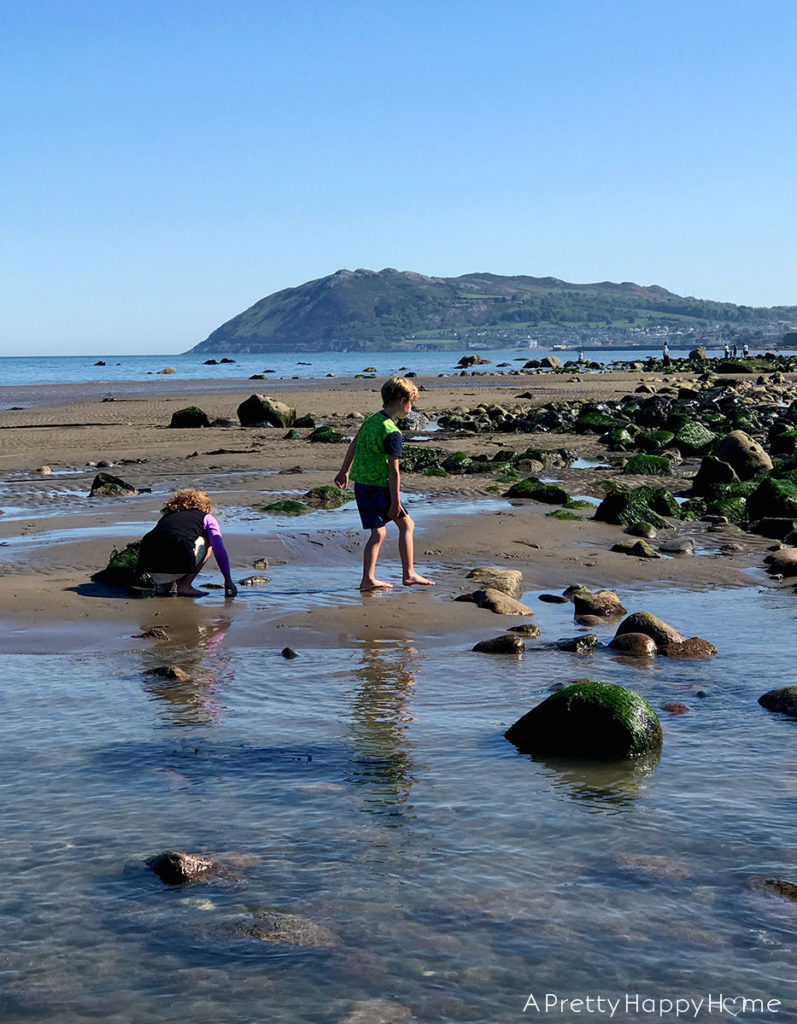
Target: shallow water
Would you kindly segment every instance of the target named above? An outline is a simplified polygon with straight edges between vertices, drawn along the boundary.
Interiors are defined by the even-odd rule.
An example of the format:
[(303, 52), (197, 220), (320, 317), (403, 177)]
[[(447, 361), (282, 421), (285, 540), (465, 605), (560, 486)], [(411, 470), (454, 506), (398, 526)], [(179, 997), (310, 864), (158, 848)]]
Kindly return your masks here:
[[(409, 1008), (421, 1022), (507, 1022), (521, 1019), (526, 998), (608, 996), (776, 998), (788, 1003), (777, 1017), (748, 1015), (743, 1020), (789, 1019), (797, 993), (792, 963), (797, 906), (751, 888), (749, 875), (795, 878), (797, 782), (793, 752), (797, 723), (759, 708), (762, 691), (795, 681), (790, 636), (796, 611), (792, 591), (753, 588), (699, 593), (624, 589), (626, 606), (647, 609), (716, 643), (721, 653), (710, 662), (636, 661), (601, 651), (587, 658), (530, 647), (523, 658), (474, 655), (464, 643), (359, 642), (340, 650), (303, 649), (293, 662), (270, 650), (240, 649), (223, 611), (188, 641), (136, 641), (122, 654), (0, 656), (4, 680), (0, 721), (0, 816), (5, 883), (0, 912), (3, 941), (0, 1019), (5, 1022), (334, 1022), (378, 999)], [(518, 754), (501, 733), (557, 682), (598, 677), (635, 688), (652, 702), (682, 700), (692, 713), (662, 717), (666, 739), (659, 764), (645, 768), (537, 761)], [(337, 936), (331, 949), (276, 946), (245, 934), (263, 907), (295, 914)], [(212, 880), (180, 888), (165, 887), (144, 865), (145, 857), (167, 848), (218, 854), (227, 869)], [(527, 593), (545, 641), (576, 634), (571, 605), (547, 605)], [(183, 665), (195, 681), (171, 687), (143, 672), (166, 661)], [(582, 1016), (559, 1012), (548, 1019), (577, 1020)], [(317, 588), (333, 587), (320, 569)], [(486, 636), (502, 629), (490, 620)]]

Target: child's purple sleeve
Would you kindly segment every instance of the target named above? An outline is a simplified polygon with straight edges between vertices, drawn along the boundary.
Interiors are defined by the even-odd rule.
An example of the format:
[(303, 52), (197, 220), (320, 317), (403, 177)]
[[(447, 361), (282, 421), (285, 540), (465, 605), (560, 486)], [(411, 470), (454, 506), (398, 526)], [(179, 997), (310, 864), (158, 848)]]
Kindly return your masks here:
[(206, 514), (204, 521), (204, 530), (209, 539), (212, 550), (220, 570), (224, 576), (230, 575), (230, 565), (229, 558), (222, 539), (222, 535), (217, 520), (212, 515)]

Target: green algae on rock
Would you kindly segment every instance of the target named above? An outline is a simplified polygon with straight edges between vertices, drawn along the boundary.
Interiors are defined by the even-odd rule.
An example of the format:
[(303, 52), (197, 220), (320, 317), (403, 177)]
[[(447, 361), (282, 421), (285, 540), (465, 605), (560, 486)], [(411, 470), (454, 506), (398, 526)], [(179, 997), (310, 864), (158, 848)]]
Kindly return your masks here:
[(557, 485), (544, 483), (533, 477), (519, 481), (513, 485), (504, 493), (504, 497), (529, 499), (548, 504), (554, 504), (563, 505), (570, 499), (567, 491)]
[(311, 511), (310, 506), (304, 502), (292, 499), (285, 499), (268, 504), (255, 506), (260, 511), (272, 514), (299, 515)]
[(607, 759), (626, 759), (640, 757), (657, 752), (662, 746), (662, 729), (655, 711), (640, 695), (617, 684), (598, 681), (588, 681), (570, 685), (554, 693), (522, 717), (506, 731), (505, 737), (524, 753)]
[(303, 495), (305, 503), (312, 508), (329, 510), (338, 508), (354, 500), (355, 496), (353, 491), (343, 490), (331, 485), (323, 485), (311, 489)]

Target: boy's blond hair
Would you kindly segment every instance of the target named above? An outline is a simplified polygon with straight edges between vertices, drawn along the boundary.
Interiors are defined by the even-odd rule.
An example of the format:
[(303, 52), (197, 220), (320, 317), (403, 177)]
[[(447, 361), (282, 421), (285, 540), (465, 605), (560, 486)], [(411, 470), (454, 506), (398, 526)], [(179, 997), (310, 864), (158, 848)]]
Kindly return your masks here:
[(419, 394), (418, 388), (407, 378), (398, 376), (394, 376), (385, 381), (381, 388), (381, 395), (383, 403), (387, 406), (401, 401), (406, 398), (410, 400), (413, 404), (417, 401)]
[(204, 491), (192, 488), (183, 488), (177, 490), (172, 497), (168, 499), (162, 510), (165, 513), (194, 509), (199, 510), (207, 514), (211, 512), (211, 500), (208, 494)]

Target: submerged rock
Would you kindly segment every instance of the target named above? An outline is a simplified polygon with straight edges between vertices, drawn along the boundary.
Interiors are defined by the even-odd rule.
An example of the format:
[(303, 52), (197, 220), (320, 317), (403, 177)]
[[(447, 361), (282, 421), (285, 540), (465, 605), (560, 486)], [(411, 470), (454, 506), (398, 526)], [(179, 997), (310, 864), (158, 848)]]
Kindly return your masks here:
[(147, 866), (167, 884), (177, 885), (196, 880), (204, 875), (214, 867), (214, 863), (210, 858), (200, 855), (168, 850), (150, 858), (146, 862)]
[(688, 705), (678, 701), (670, 701), (661, 704), (660, 706), (661, 710), (667, 711), (669, 714), (678, 715), (689, 713), (691, 710)]
[(522, 654), (525, 649), (524, 643), (519, 635), (505, 634), (491, 639), (478, 642), (472, 649), (475, 652), (494, 654)]
[(526, 753), (595, 758), (633, 758), (659, 751), (662, 741), (661, 727), (655, 712), (640, 695), (617, 684), (595, 681), (589, 681), (568, 686), (551, 695), (516, 722), (505, 734), (508, 740)]
[(540, 635), (540, 629), (536, 625), (529, 623), (509, 627), (510, 631), (528, 639), (537, 639)]
[(654, 657), (657, 653), (657, 647), (655, 642), (648, 634), (630, 632), (617, 635), (609, 642), (608, 647), (617, 653), (634, 657)]
[(780, 713), (797, 718), (797, 685), (791, 685), (770, 690), (758, 698), (758, 702), (761, 706), (771, 711)]
[(144, 674), (178, 683), (186, 683), (191, 682), (192, 677), (182, 669), (174, 665), (158, 666), (152, 669), (146, 670)]
[(666, 645), (663, 652), (667, 657), (682, 659), (706, 659), (714, 656), (719, 652), (714, 645), (700, 637), (696, 636), (679, 642), (671, 642)]

